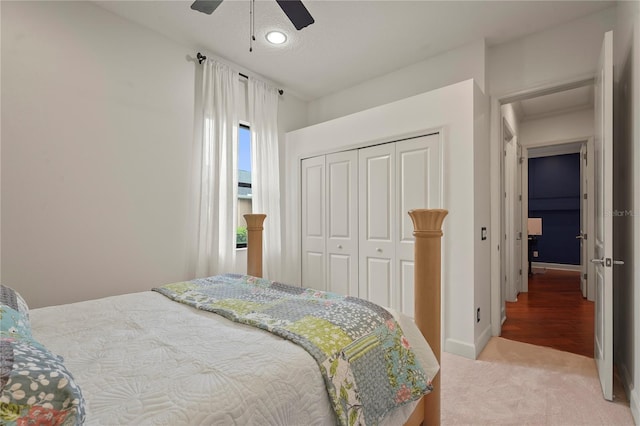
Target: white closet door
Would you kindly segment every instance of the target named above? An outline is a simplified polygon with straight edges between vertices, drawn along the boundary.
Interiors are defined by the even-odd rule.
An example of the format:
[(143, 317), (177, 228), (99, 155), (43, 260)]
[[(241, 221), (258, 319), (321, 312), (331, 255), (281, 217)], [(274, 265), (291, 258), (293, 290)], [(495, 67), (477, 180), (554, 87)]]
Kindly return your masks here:
[(326, 291), (326, 280), (325, 276), (326, 266), (326, 255), (325, 200), (325, 156), (303, 159), (301, 164), (302, 186), (302, 286)]
[(398, 237), (395, 249), (396, 255), (396, 274), (393, 281), (397, 284), (392, 287), (393, 302), (390, 306), (410, 316), (414, 315), (414, 249), (413, 224), (408, 214), (410, 210), (421, 208), (441, 208), (440, 136), (436, 134), (395, 143), (396, 157), (397, 181), (396, 185), (397, 201), (395, 207), (398, 217)]
[(358, 172), (358, 154), (355, 150), (326, 155), (326, 199), (327, 241), (326, 245), (327, 261), (327, 290), (341, 294), (358, 297)]
[(395, 148), (393, 144), (385, 144), (359, 150), (359, 217), (360, 221), (359, 232), (360, 267), (359, 272), (359, 297), (384, 306), (392, 307), (396, 305), (392, 290), (392, 281), (395, 277), (394, 263), (395, 253), (395, 235), (397, 231), (395, 201)]

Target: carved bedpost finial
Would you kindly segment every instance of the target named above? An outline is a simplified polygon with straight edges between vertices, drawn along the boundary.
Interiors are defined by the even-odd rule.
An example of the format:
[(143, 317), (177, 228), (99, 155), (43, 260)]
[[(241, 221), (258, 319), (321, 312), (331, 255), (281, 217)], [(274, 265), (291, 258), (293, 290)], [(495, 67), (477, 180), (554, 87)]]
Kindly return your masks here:
[[(431, 347), (439, 363), (441, 359), (441, 252), (442, 223), (449, 211), (438, 209), (417, 209), (408, 212), (413, 222), (415, 240), (414, 273), (415, 322)], [(442, 369), (432, 381), (433, 391), (424, 398), (424, 425), (440, 425), (440, 386)]]
[(264, 214), (245, 214), (244, 217), (246, 221), (248, 234), (247, 239), (247, 274), (256, 277), (262, 277), (262, 237), (263, 225), (266, 215)]
[(416, 209), (408, 212), (408, 213), (412, 220), (414, 225), (414, 236), (416, 232), (420, 233), (429, 232), (434, 234), (429, 236), (437, 237), (442, 236), (442, 225), (444, 220), (448, 213), (448, 211), (443, 209)]

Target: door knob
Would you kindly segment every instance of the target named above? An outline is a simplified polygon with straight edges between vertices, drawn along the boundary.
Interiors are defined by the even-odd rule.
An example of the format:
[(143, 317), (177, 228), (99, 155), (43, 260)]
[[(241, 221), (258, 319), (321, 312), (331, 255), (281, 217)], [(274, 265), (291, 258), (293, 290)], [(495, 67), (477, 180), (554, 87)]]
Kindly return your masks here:
[(580, 235), (578, 235), (574, 238), (579, 239), (584, 239), (584, 237), (581, 233)]
[(376, 251), (380, 253), (382, 252), (382, 249), (380, 248), (376, 248)]
[(613, 265), (624, 265), (624, 261), (620, 260), (612, 260), (611, 258), (608, 258), (604, 259), (591, 259), (590, 261), (595, 264), (603, 264), (607, 267), (611, 267), (613, 263)]
[(340, 244), (338, 244), (337, 247), (338, 249), (342, 249), (344, 247)]

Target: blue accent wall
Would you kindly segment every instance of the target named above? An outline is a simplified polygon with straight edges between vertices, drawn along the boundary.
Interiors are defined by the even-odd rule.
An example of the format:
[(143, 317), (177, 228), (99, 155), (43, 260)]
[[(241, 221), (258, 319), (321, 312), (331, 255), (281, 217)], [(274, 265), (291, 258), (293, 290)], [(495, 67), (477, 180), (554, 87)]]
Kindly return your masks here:
[(538, 238), (537, 245), (538, 257), (531, 260), (536, 262), (580, 265), (580, 240), (575, 238), (580, 232), (580, 154), (570, 154), (529, 159), (528, 163), (529, 217), (542, 217), (543, 235)]

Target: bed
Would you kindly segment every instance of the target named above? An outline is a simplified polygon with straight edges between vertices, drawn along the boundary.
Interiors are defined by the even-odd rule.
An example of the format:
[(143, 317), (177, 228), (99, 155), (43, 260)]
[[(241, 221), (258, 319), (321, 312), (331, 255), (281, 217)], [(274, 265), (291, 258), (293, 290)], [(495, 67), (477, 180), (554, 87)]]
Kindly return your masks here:
[[(173, 291), (185, 283), (173, 287), (27, 311), (18, 294), (13, 302), (17, 312), (10, 330), (2, 335), (3, 342), (20, 342), (21, 336), (33, 344), (33, 352), (16, 348), (12, 356), (25, 358), (24, 364), (38, 370), (9, 378), (8, 353), (0, 347), (3, 360), (1, 379), (0, 416), (9, 424), (31, 424), (16, 416), (22, 404), (33, 403), (28, 412), (32, 419), (43, 416), (53, 424), (74, 424), (81, 418), (94, 425), (146, 424), (332, 425), (337, 423), (335, 396), (328, 392), (327, 377), (312, 356), (313, 350), (241, 322), (208, 312), (202, 298), (193, 306), (171, 300), (169, 293), (176, 299), (193, 292), (182, 293)], [(433, 389), (425, 398), (396, 403), (397, 407), (380, 416), (380, 424), (435, 424), (439, 423), (440, 290), (440, 229), (446, 210), (419, 210), (410, 212), (416, 231), (416, 322), (398, 312), (389, 311), (404, 333)], [(248, 277), (227, 275), (201, 282), (206, 292), (226, 280), (235, 285), (237, 280), (246, 286), (260, 285), (270, 291), (284, 289), (301, 297), (298, 290), (257, 278), (261, 275), (261, 234), (264, 215), (249, 216)], [(351, 417), (344, 412), (342, 424), (364, 423), (365, 415)], [(12, 390), (19, 400), (9, 400), (5, 391)], [(376, 424), (378, 417), (366, 417), (368, 424)], [(365, 399), (367, 390), (359, 389), (359, 397)], [(3, 331), (9, 316), (3, 312)], [(314, 293), (308, 297), (335, 297)], [(77, 414), (65, 418), (65, 411)], [(247, 286), (250, 294), (258, 290)]]

